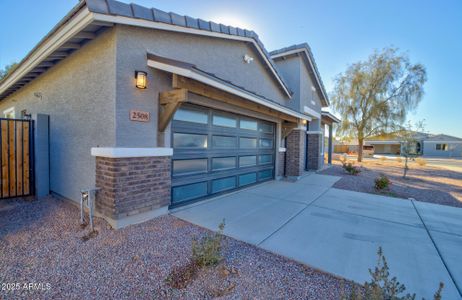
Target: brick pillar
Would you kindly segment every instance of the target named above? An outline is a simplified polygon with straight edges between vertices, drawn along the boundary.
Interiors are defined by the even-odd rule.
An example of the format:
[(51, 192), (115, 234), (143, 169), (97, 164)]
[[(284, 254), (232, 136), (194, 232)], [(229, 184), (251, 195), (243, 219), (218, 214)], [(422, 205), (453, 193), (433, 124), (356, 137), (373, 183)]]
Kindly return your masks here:
[(321, 159), (323, 159), (321, 156), (321, 144), (322, 134), (319, 132), (307, 132), (308, 136), (307, 157), (307, 161), (308, 159), (307, 165), (309, 170), (317, 170), (321, 168)]
[(305, 167), (305, 130), (297, 128), (292, 130), (287, 137), (286, 158), (286, 176), (291, 177), (298, 177), (302, 175), (304, 171)]
[(105, 155), (99, 156), (96, 154), (96, 187), (102, 189), (96, 193), (95, 205), (96, 211), (104, 217), (112, 226), (117, 228), (147, 220), (166, 212), (171, 202), (171, 155), (155, 156), (123, 157), (107, 157), (111, 155)]

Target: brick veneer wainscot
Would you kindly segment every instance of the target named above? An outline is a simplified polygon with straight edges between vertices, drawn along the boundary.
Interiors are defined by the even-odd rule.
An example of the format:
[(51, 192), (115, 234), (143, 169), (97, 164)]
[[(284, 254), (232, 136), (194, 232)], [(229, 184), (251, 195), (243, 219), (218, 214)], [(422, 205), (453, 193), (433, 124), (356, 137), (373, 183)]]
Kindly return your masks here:
[(320, 163), (321, 155), (320, 153), (321, 149), (321, 143), (322, 134), (318, 133), (312, 133), (308, 134), (308, 145), (307, 149), (308, 155), (308, 161), (307, 163), (308, 169), (313, 170), (317, 170), (321, 167)]
[(295, 176), (297, 177), (302, 175), (305, 167), (305, 132), (307, 131), (300, 129), (293, 129), (287, 137), (286, 158), (286, 176)]
[(171, 200), (171, 156), (155, 157), (117, 158), (96, 157), (96, 186), (102, 189), (97, 193), (95, 204), (97, 211), (110, 218), (117, 219), (145, 212), (169, 205)]

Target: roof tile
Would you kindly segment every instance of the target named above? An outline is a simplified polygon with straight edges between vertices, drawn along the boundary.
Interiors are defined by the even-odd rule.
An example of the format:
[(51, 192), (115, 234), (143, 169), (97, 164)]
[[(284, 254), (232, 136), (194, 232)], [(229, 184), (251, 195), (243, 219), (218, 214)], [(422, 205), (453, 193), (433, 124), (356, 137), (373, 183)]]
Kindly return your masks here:
[(199, 24), (199, 28), (203, 30), (209, 30), (210, 32), (211, 28), (210, 30), (210, 26), (209, 22), (205, 21), (201, 19), (198, 19)]
[(198, 20), (189, 16), (185, 16), (186, 20), (186, 26), (190, 28), (194, 28), (199, 29), (199, 27)]
[(148, 20), (153, 21), (153, 15), (151, 10), (145, 7), (135, 4), (132, 3), (131, 6), (134, 16), (134, 17)]
[(180, 26), (186, 27), (186, 22), (185, 17), (172, 12), (170, 12), (170, 16), (171, 18), (172, 24)]
[(220, 28), (219, 24), (218, 24), (214, 22), (210, 22), (210, 26), (212, 31), (216, 32), (220, 32)]
[(128, 4), (117, 1), (111, 0), (107, 0), (107, 2), (110, 14), (125, 16), (129, 17), (133, 17), (132, 11), (130, 5)]
[(171, 24), (171, 21), (170, 14), (167, 13), (161, 10), (160, 10), (153, 8), (152, 8), (154, 19), (155, 21), (164, 23)]
[(105, 1), (93, 0), (86, 0), (86, 3), (89, 10), (95, 13), (99, 13), (106, 14), (109, 12), (108, 9), (107, 5)]

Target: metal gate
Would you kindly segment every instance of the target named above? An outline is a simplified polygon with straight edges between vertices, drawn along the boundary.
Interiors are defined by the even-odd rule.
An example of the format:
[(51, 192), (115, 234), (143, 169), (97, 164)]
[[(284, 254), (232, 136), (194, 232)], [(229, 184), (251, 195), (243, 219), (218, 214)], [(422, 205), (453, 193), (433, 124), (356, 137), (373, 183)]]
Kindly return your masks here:
[(0, 159), (1, 163), (0, 182), (0, 199), (34, 195), (34, 140), (34, 125), (33, 120), (11, 119), (0, 118), (0, 140), (1, 146)]

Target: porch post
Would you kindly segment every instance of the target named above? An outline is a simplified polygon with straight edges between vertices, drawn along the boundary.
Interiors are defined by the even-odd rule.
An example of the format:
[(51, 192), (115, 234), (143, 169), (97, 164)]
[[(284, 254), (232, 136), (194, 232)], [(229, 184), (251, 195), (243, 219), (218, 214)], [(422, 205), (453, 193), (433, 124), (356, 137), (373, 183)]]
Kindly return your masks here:
[(328, 148), (328, 164), (331, 165), (332, 163), (333, 144), (333, 136), (332, 138), (333, 132), (333, 123), (329, 124), (329, 131)]

